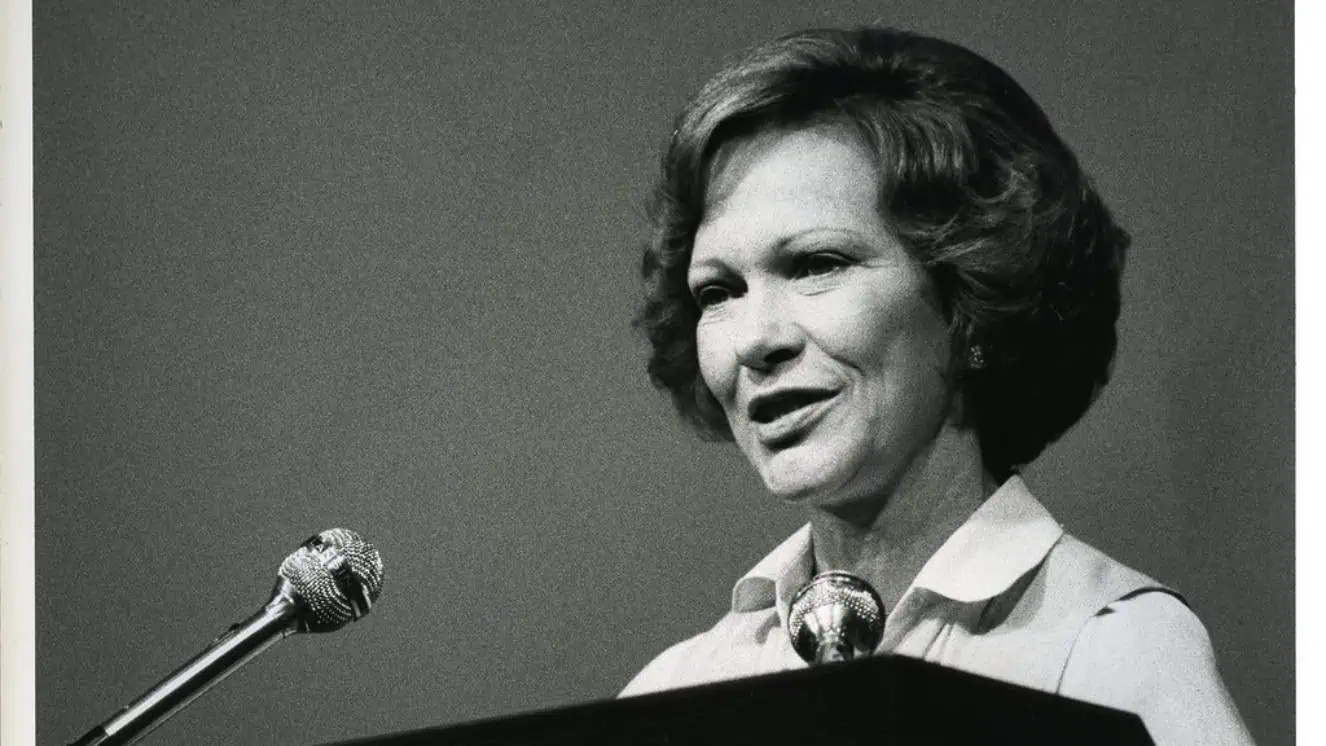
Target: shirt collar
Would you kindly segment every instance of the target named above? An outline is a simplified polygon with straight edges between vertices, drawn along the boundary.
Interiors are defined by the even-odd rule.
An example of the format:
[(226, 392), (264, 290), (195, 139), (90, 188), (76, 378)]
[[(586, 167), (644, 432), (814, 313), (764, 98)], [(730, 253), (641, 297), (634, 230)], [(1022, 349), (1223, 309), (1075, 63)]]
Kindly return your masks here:
[(807, 523), (766, 556), (750, 571), (736, 582), (732, 594), (732, 612), (758, 611), (775, 605), (782, 624), (786, 628), (787, 613), (793, 594), (811, 579), (814, 562), (811, 541), (811, 526)]
[[(1014, 476), (1005, 482), (945, 542), (923, 567), (911, 586), (964, 603), (989, 599), (1008, 589), (1020, 577), (1038, 565), (1063, 534), (1063, 529), (1031, 494), (1020, 477)], [(791, 598), (799, 588), (811, 579), (814, 564), (810, 528), (808, 523), (767, 555), (735, 584), (732, 594), (732, 612), (751, 612), (775, 606), (784, 627)]]
[(979, 507), (968, 520), (953, 533), (923, 567), (911, 585), (965, 603), (989, 599), (1009, 589), (1018, 578), (1039, 565), (1063, 534), (1063, 529), (1031, 494), (1020, 477), (1013, 476)]

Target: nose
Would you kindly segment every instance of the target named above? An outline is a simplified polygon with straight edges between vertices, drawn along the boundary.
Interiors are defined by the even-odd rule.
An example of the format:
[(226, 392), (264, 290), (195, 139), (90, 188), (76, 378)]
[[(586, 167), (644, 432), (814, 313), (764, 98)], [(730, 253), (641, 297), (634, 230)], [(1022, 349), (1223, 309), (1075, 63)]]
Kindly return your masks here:
[(735, 349), (737, 361), (743, 366), (757, 372), (771, 372), (784, 362), (795, 359), (800, 353), (804, 344), (803, 334), (779, 294), (770, 292), (751, 292), (747, 296), (735, 334)]

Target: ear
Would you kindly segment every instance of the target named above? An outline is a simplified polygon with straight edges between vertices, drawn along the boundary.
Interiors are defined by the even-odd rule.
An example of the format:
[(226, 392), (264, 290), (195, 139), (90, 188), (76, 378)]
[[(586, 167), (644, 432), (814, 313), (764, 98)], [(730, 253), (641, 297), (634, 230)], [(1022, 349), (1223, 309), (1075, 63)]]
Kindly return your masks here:
[(953, 343), (949, 356), (949, 370), (946, 380), (949, 387), (948, 423), (960, 429), (972, 429), (976, 428), (975, 409), (971, 401), (975, 385), (986, 370), (987, 354), (983, 346), (970, 344), (959, 345)]

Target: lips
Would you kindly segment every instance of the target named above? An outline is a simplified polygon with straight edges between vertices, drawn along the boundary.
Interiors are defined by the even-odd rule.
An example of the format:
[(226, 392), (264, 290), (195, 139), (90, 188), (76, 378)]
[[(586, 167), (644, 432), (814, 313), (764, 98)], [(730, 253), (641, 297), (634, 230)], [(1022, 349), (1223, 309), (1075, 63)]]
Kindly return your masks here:
[(775, 446), (784, 444), (795, 438), (816, 420), (825, 407), (821, 405), (837, 395), (837, 391), (818, 389), (787, 389), (760, 395), (751, 400), (747, 408), (748, 417), (754, 425), (757, 439), (766, 445)]
[(757, 396), (748, 406), (748, 415), (752, 421), (761, 424), (769, 423), (789, 413), (833, 396), (835, 392), (821, 390), (797, 389), (783, 391)]

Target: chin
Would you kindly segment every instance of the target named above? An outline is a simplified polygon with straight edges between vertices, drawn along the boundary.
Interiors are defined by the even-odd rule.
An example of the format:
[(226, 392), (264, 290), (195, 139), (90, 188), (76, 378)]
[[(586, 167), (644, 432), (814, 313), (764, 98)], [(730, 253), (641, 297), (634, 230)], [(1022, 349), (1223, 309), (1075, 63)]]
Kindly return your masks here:
[(882, 453), (864, 438), (853, 439), (809, 440), (775, 453), (765, 452), (752, 459), (767, 490), (782, 502), (808, 508), (843, 509), (877, 502), (884, 486), (890, 482), (887, 459), (881, 461)]
[(826, 491), (823, 485), (805, 479), (785, 480), (775, 480), (767, 478), (764, 481), (767, 489), (772, 495), (783, 502), (795, 504), (813, 504), (818, 502), (818, 498), (824, 495)]
[(807, 458), (779, 458), (790, 454), (779, 454), (774, 461), (763, 465), (761, 476), (766, 487), (772, 495), (785, 502), (800, 504), (817, 504), (833, 502), (849, 481), (853, 470), (847, 469), (838, 460), (823, 454), (814, 454)]

